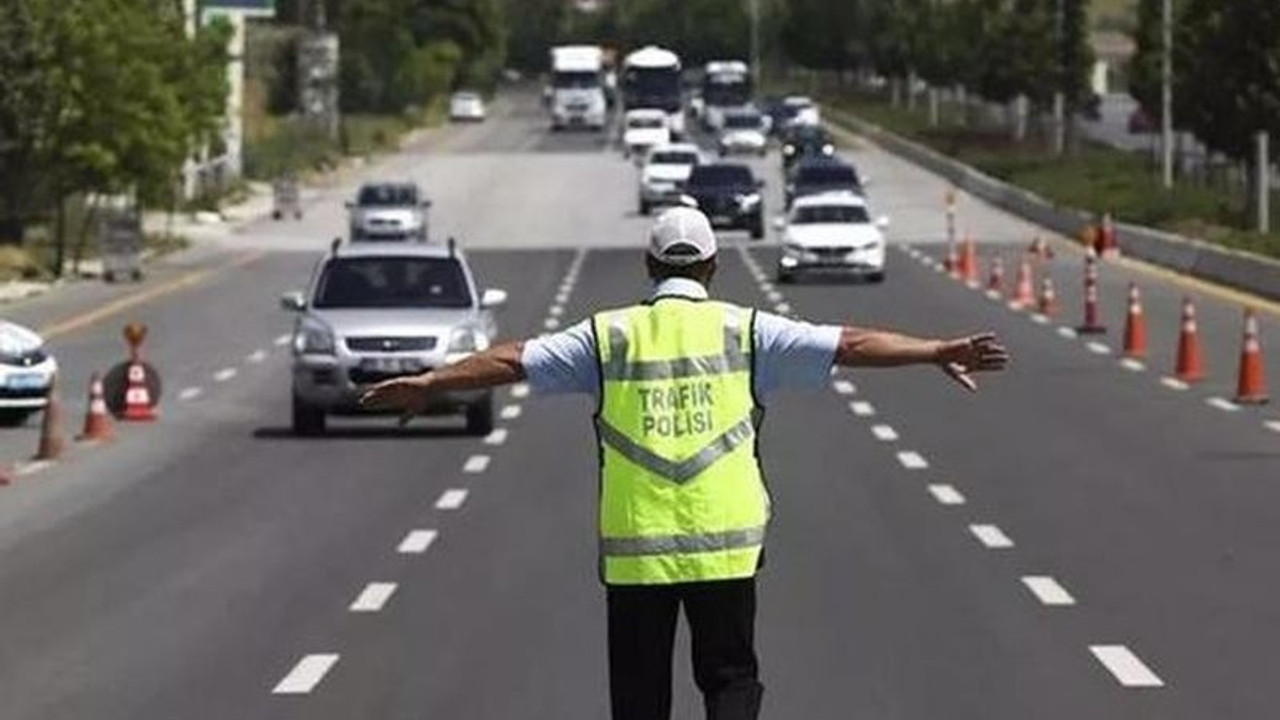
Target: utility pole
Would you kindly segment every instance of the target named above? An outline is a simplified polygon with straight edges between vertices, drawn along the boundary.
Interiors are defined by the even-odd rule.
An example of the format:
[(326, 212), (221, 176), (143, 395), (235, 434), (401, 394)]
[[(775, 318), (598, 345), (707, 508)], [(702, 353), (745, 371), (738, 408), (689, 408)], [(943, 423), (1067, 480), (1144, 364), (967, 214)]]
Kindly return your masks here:
[(762, 74), (761, 70), (760, 25), (760, 0), (748, 0), (750, 21), (750, 43), (751, 65), (753, 86), (758, 93)]
[(1266, 131), (1260, 131), (1256, 137), (1256, 151), (1257, 219), (1257, 231), (1261, 234), (1269, 234), (1271, 229), (1270, 212), (1270, 185), (1271, 175), (1270, 152), (1270, 134)]
[(1174, 138), (1173, 105), (1173, 0), (1163, 0), (1162, 15), (1162, 93), (1161, 97), (1162, 175), (1163, 188), (1172, 189), (1174, 182)]
[(1065, 0), (1057, 0), (1055, 22), (1055, 38), (1057, 66), (1058, 71), (1055, 90), (1053, 98), (1053, 151), (1056, 156), (1062, 156), (1065, 152), (1066, 138), (1066, 101), (1064, 89), (1064, 85), (1067, 81), (1065, 23)]

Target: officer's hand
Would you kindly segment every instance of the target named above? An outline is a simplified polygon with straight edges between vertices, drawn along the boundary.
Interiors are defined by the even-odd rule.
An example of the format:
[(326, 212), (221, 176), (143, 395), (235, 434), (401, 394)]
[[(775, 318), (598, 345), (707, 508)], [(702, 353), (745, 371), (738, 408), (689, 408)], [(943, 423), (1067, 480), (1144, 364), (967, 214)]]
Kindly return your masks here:
[(971, 392), (976, 391), (977, 385), (972, 376), (975, 372), (990, 372), (1003, 370), (1009, 364), (1010, 356), (1006, 348), (1000, 344), (993, 333), (985, 333), (968, 337), (945, 341), (938, 353), (938, 364), (953, 379)]
[(400, 424), (405, 425), (416, 415), (424, 411), (429, 397), (427, 376), (416, 376), (391, 379), (374, 385), (362, 394), (359, 401), (361, 407), (373, 410), (397, 410), (401, 412)]

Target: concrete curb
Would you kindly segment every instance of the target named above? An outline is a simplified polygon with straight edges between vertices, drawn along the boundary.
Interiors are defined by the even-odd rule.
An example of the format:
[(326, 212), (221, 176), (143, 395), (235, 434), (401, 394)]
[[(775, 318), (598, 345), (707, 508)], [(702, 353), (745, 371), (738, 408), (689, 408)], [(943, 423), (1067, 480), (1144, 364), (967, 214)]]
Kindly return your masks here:
[[(846, 112), (824, 107), (824, 115), (848, 131), (862, 136), (885, 150), (948, 180), (958, 188), (1026, 220), (1069, 238), (1077, 238), (1092, 219), (1091, 215), (1073, 208), (1058, 206), (1036, 194), (1001, 181), (920, 144), (904, 138)], [(1179, 235), (1137, 225), (1116, 223), (1117, 240), (1124, 254), (1190, 275), (1239, 289), (1274, 300), (1280, 300), (1280, 261), (1241, 251), (1233, 250)]]

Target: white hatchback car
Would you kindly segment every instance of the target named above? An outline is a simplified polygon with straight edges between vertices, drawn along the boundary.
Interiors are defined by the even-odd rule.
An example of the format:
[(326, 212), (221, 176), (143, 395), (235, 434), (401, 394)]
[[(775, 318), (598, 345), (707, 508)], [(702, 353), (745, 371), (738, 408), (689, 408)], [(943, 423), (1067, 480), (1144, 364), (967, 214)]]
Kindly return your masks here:
[(835, 192), (806, 196), (796, 199), (786, 219), (777, 221), (781, 232), (783, 249), (777, 272), (779, 283), (791, 282), (806, 273), (838, 274), (865, 278), (872, 282), (882, 282), (885, 276), (886, 246), (884, 232), (890, 221), (883, 216), (872, 222), (865, 198), (851, 192)]
[(651, 147), (671, 143), (671, 131), (667, 115), (664, 111), (655, 109), (637, 109), (627, 111), (623, 119), (622, 140), (623, 150), (626, 157), (638, 156), (643, 157)]
[(694, 167), (701, 163), (701, 154), (698, 146), (690, 143), (671, 143), (657, 146), (651, 149), (647, 155), (640, 173), (638, 195), (638, 207), (640, 214), (647, 215), (653, 206), (679, 203), (684, 193), (684, 187)]
[(54, 377), (58, 369), (57, 362), (48, 351), (43, 338), (32, 330), (16, 323), (0, 320), (0, 424), (14, 425), (22, 423), (32, 414), (44, 408), (47, 404)]
[(450, 119), (455, 122), (480, 122), (485, 120), (487, 114), (484, 101), (479, 93), (468, 91), (454, 92), (450, 99)]

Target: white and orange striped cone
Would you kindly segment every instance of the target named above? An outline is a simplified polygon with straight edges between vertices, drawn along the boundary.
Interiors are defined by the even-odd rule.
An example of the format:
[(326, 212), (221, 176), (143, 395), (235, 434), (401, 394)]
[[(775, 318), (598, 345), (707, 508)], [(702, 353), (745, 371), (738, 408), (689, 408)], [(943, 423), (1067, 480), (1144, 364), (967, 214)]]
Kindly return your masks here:
[(1098, 280), (1096, 260), (1096, 255), (1091, 251), (1086, 254), (1084, 285), (1085, 290), (1083, 320), (1081, 324), (1076, 328), (1078, 333), (1085, 334), (1103, 334), (1107, 332), (1106, 326), (1101, 322), (1099, 314)]
[(1024, 258), (1020, 265), (1016, 278), (1014, 294), (1010, 301), (1019, 308), (1027, 308), (1036, 303), (1033, 275), (1030, 261)]
[(1052, 278), (1046, 275), (1042, 280), (1037, 309), (1040, 314), (1051, 317), (1057, 313), (1057, 304), (1056, 293)]
[(1004, 265), (1003, 258), (997, 254), (992, 260), (987, 285), (987, 290), (997, 294), (1003, 294), (1004, 278)]
[(1204, 364), (1198, 334), (1195, 308), (1191, 299), (1188, 297), (1183, 300), (1181, 323), (1175, 368), (1175, 376), (1180, 380), (1186, 383), (1193, 383), (1201, 380), (1205, 377)]
[(92, 377), (90, 383), (89, 403), (82, 432), (77, 438), (79, 442), (97, 442), (110, 440), (113, 434), (107, 406), (105, 401), (103, 384), (100, 376), (96, 372)]
[(1235, 402), (1239, 404), (1266, 404), (1269, 398), (1266, 386), (1263, 354), (1259, 334), (1257, 319), (1252, 309), (1246, 309), (1244, 315), (1244, 332), (1239, 366), (1237, 390)]
[(1129, 287), (1124, 342), (1124, 355), (1129, 358), (1136, 359), (1144, 358), (1147, 354), (1147, 332), (1144, 312), (1141, 303), (1140, 293), (1136, 284), (1131, 283)]

